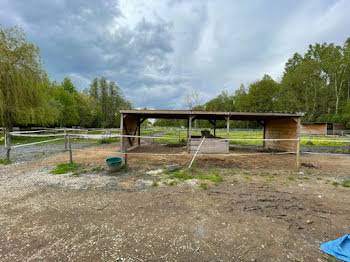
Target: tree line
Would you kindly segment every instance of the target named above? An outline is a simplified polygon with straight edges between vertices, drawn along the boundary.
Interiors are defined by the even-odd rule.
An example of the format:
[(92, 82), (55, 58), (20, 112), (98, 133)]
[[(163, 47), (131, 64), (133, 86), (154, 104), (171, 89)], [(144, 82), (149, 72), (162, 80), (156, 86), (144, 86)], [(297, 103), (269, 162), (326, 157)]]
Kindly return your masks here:
[(0, 26), (0, 124), (10, 130), (15, 126), (31, 126), (35, 125), (46, 126), (56, 126), (69, 127), (73, 126), (90, 127), (118, 127), (120, 120), (119, 110), (124, 109), (131, 109), (132, 105), (124, 96), (122, 90), (113, 81), (109, 81), (103, 77), (93, 79), (90, 85), (82, 93), (77, 89), (69, 78), (67, 77), (60, 83), (50, 80), (45, 71), (38, 47), (27, 41), (23, 31), (20, 28), (16, 27), (6, 29)]
[[(346, 127), (350, 129), (350, 38), (348, 38), (342, 46), (327, 43), (310, 45), (306, 53), (302, 54), (296, 53), (286, 62), (283, 74), (281, 80), (277, 81), (268, 75), (266, 75), (261, 79), (252, 83), (247, 87), (242, 84), (238, 90), (231, 94), (224, 91), (216, 97), (203, 104), (199, 104), (190, 108), (194, 110), (221, 111), (281, 112), (305, 112), (302, 122), (331, 122), (344, 123)], [(157, 125), (178, 125), (180, 121), (161, 120), (156, 122)], [(247, 127), (247, 123), (237, 121), (233, 126), (238, 127)], [(257, 122), (248, 123), (248, 127), (258, 127)], [(206, 122), (200, 121), (201, 126), (211, 126)], [(184, 120), (180, 124), (186, 125)], [(224, 126), (224, 122), (218, 124)]]

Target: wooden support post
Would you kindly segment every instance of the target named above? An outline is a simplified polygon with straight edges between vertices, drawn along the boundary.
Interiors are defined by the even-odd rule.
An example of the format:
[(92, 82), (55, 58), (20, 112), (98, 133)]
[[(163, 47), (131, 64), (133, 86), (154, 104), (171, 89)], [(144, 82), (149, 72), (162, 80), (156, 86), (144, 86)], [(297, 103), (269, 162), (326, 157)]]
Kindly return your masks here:
[(189, 116), (188, 125), (188, 130), (187, 145), (188, 145), (187, 148), (188, 153), (190, 153), (191, 137), (191, 129), (193, 116)]
[(137, 126), (138, 130), (137, 129), (138, 133), (137, 131), (138, 139), (138, 146), (142, 145), (141, 144), (141, 136), (140, 138), (141, 134), (141, 125), (140, 118), (138, 118), (138, 128)]
[(300, 166), (300, 138), (298, 138), (297, 143), (296, 157), (297, 163), (297, 169), (299, 172)]
[(301, 169), (300, 168), (300, 134), (301, 122), (301, 118), (298, 118), (297, 121), (297, 140), (298, 138), (297, 143), (296, 150), (297, 170)]
[(264, 138), (263, 143), (263, 147), (265, 150), (266, 144), (266, 140), (265, 142), (266, 137), (266, 133), (265, 122), (264, 120), (263, 127), (263, 140)]
[(229, 137), (230, 122), (230, 116), (226, 117), (227, 132), (227, 148), (226, 152), (228, 155), (229, 151), (229, 139), (228, 141)]
[(11, 143), (11, 136), (7, 130), (5, 132), (5, 141), (6, 157), (6, 161), (9, 162), (10, 160)]
[(121, 114), (120, 127), (120, 152), (123, 152), (123, 133), (124, 135), (123, 128), (123, 114)]
[(71, 142), (71, 137), (72, 136), (68, 135), (68, 140), (69, 152), (70, 162), (72, 165), (73, 161), (72, 153)]
[(124, 163), (127, 168), (128, 162), (127, 149), (125, 152)]
[(214, 138), (216, 135), (216, 120), (214, 120)]

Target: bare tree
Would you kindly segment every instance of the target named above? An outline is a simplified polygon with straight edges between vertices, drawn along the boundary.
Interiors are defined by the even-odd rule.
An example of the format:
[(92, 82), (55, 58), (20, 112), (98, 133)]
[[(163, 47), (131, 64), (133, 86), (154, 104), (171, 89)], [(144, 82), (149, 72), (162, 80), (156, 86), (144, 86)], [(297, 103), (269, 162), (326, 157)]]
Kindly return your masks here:
[(191, 110), (195, 107), (201, 105), (202, 101), (202, 99), (200, 91), (197, 89), (193, 90), (191, 90), (186, 93), (185, 98), (185, 103), (186, 107), (190, 109)]

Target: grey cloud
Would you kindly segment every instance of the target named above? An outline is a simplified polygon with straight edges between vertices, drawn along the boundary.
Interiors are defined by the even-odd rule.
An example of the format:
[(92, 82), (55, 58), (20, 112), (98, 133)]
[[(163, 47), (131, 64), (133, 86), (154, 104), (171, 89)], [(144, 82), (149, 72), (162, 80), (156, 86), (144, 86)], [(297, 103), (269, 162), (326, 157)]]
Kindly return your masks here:
[[(199, 89), (205, 98), (210, 98), (225, 90), (232, 92), (239, 87), (240, 83), (249, 83), (258, 79), (266, 73), (278, 78), (283, 70), (283, 63), (295, 52), (304, 52), (309, 43), (331, 41), (341, 45), (347, 36), (350, 23), (346, 16), (350, 10), (350, 4), (347, 0), (271, 1), (212, 1), (178, 0), (141, 2), (137, 0), (57, 0), (53, 1), (41, 0), (12, 1), (8, 0), (0, 0), (0, 23), (6, 26), (18, 25), (24, 28), (30, 40), (41, 48), (47, 70), (52, 78), (60, 81), (64, 76), (70, 76), (80, 88), (85, 88), (93, 77), (105, 76), (122, 87), (126, 95), (137, 107), (168, 108), (184, 108), (183, 97), (189, 89)], [(125, 9), (125, 2), (133, 8)]]

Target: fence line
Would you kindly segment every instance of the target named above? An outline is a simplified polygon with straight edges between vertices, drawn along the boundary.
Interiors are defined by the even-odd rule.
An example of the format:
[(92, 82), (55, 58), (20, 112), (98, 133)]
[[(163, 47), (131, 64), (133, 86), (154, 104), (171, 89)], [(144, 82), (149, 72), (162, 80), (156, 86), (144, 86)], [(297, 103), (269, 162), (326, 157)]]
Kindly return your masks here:
[(39, 144), (44, 143), (50, 142), (53, 141), (62, 140), (65, 138), (58, 138), (56, 139), (52, 139), (38, 142), (28, 143), (19, 145), (11, 146), (11, 148), (17, 148), (27, 146)]
[[(11, 149), (34, 145), (56, 141), (64, 139), (66, 142), (66, 138), (76, 137), (98, 139), (118, 137), (132, 138), (155, 139), (161, 138), (178, 140), (178, 137), (154, 136), (129, 135), (113, 134), (92, 134), (90, 135), (86, 134), (72, 133), (50, 134), (35, 134), (42, 131), (25, 131), (21, 132), (15, 132), (7, 133), (7, 139), (9, 136), (30, 137), (61, 137), (58, 138), (12, 146), (10, 142), (6, 140), (6, 144), (5, 148), (10, 152)], [(325, 140), (317, 139), (285, 138), (271, 138), (267, 139), (259, 138), (234, 138), (230, 139), (217, 139), (220, 141), (296, 141), (298, 144), (301, 141), (335, 142), (342, 143), (350, 143), (350, 140), (334, 140), (329, 139)], [(295, 152), (268, 152), (246, 153), (236, 153), (214, 154), (201, 153), (200, 148), (205, 138), (203, 138), (190, 163), (189, 167), (192, 165), (197, 155), (234, 156), (272, 155), (279, 155), (296, 154), (298, 160), (299, 149)], [(72, 150), (70, 141), (68, 150), (70, 154), (70, 158), (72, 163), (72, 151), (96, 152), (112, 154), (139, 155), (145, 155), (150, 156), (154, 155), (161, 156), (179, 156), (190, 155), (187, 153), (153, 153), (123, 152), (99, 150), (73, 149)], [(307, 152), (302, 153), (307, 154), (340, 155), (342, 154)], [(297, 165), (299, 168), (299, 162), (297, 159)], [(70, 129), (76, 131), (78, 129)], [(67, 132), (67, 129), (62, 129)]]

